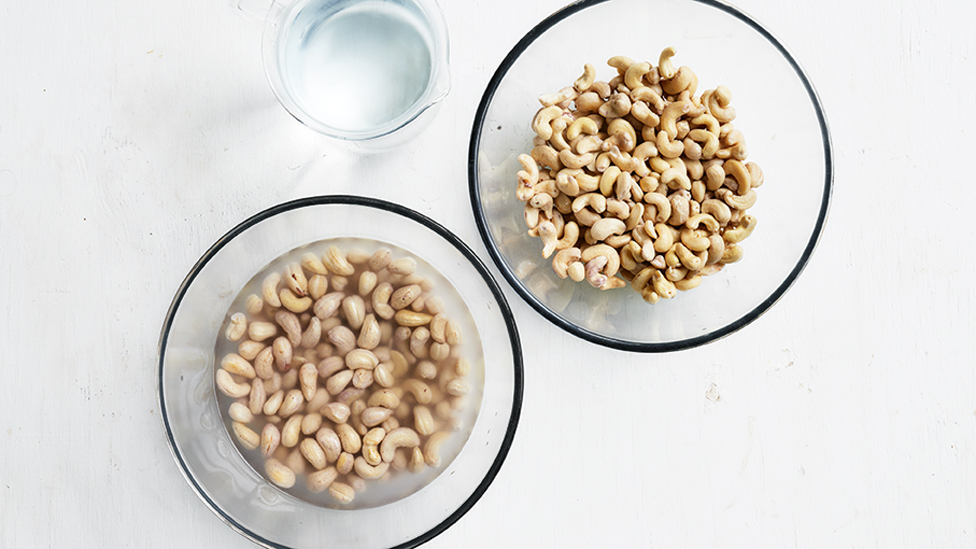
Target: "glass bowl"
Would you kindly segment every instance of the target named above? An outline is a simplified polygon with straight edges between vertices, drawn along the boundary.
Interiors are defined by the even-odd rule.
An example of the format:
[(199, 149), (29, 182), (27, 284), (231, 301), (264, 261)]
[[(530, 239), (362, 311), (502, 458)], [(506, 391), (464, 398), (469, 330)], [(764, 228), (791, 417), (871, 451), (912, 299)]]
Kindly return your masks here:
[[(823, 109), (809, 79), (783, 45), (756, 21), (728, 4), (712, 0), (585, 0), (569, 5), (538, 24), (510, 51), (492, 77), (477, 110), (469, 146), (470, 196), (477, 224), (491, 257), (510, 284), (537, 311), (559, 327), (589, 341), (614, 348), (644, 352), (663, 352), (695, 347), (730, 334), (756, 319), (786, 292), (809, 261), (827, 218), (833, 177), (831, 146)], [(668, 46), (676, 48), (675, 66), (689, 65), (700, 78), (698, 92), (725, 84), (732, 92), (732, 103), (738, 114), (734, 124), (747, 138), (751, 160), (759, 164), (766, 175), (755, 206), (748, 211), (759, 220), (755, 231), (743, 243), (745, 258), (704, 279), (699, 287), (651, 305), (629, 288), (603, 291), (556, 276), (542, 253), (541, 240), (527, 236), (522, 204), (515, 196), (518, 154), (530, 152), (535, 134), (529, 125), (540, 105), (536, 98), (574, 83), (586, 62), (597, 68), (597, 79), (608, 79), (617, 72), (604, 63), (613, 56), (622, 55), (657, 66), (659, 53)]]
[[(163, 325), (159, 347), (158, 391), (165, 432), (177, 463), (192, 488), (213, 512), (231, 527), (260, 546), (280, 548), (340, 547), (414, 547), (432, 538), (454, 523), (476, 503), (495, 477), (510, 448), (520, 413), (522, 390), (522, 359), (516, 325), (501, 290), (478, 258), (458, 238), (437, 223), (409, 209), (379, 200), (347, 196), (328, 196), (302, 199), (278, 205), (247, 219), (215, 243), (194, 266), (176, 294)], [(318, 241), (344, 238), (371, 239), (408, 251), (440, 273), (454, 289), (470, 313), (478, 337), (465, 337), (465, 346), (480, 337), (484, 380), (480, 409), (457, 456), (425, 486), (397, 500), (349, 510), (314, 504), (275, 487), (246, 462), (225, 424), (214, 382), (215, 346), (232, 303), (253, 275), (286, 252)], [(450, 310), (452, 298), (444, 297)]]

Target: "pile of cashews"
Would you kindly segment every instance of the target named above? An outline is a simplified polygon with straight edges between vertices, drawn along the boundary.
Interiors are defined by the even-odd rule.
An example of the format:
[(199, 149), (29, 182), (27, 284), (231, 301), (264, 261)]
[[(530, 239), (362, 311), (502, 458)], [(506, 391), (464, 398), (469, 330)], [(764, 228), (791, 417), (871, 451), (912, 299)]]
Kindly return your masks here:
[(443, 465), (441, 446), (460, 426), (457, 413), (466, 406), (465, 397), (471, 390), (470, 363), (461, 353), (461, 332), (457, 323), (445, 316), (443, 300), (430, 294), (433, 282), (415, 274), (416, 260), (410, 257), (392, 259), (391, 249), (381, 248), (371, 255), (354, 249), (346, 254), (333, 245), (321, 256), (306, 252), (299, 262), (286, 265), (283, 275), (275, 270), (262, 279), (261, 295), (251, 294), (244, 301), (245, 311), (229, 315), (224, 335), (230, 342), (239, 342), (237, 351), (225, 354), (216, 369), (216, 387), (231, 400), (227, 410), (233, 434), (244, 451), (260, 450), (266, 478), (283, 489), (293, 488), (299, 475), (305, 474), (305, 485), (312, 494), (327, 491), (336, 503), (349, 505), (369, 480), (387, 480), (394, 471), (418, 472)]
[(660, 54), (658, 66), (617, 55), (607, 61), (618, 72), (609, 82), (597, 81), (595, 68), (588, 63), (573, 85), (538, 98), (542, 105), (530, 125), (536, 134), (531, 154), (519, 154), (516, 197), (523, 202), (528, 235), (541, 238), (544, 258), (552, 257), (552, 268), (560, 278), (584, 281), (603, 291), (629, 285), (651, 304), (699, 286), (703, 278), (743, 258), (742, 242), (754, 229), (758, 220), (745, 212), (755, 204), (764, 174), (755, 162), (746, 162), (747, 150), (743, 133), (732, 125), (735, 114), (729, 89), (722, 85), (696, 96), (698, 78), (688, 66), (673, 67), (674, 48), (668, 47)]

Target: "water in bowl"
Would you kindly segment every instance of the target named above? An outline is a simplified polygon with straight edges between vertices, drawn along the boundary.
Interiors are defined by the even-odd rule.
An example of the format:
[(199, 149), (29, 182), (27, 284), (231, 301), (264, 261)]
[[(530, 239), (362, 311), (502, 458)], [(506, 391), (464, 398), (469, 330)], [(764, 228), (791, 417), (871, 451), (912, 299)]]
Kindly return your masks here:
[(423, 16), (404, 3), (386, 0), (349, 1), (311, 0), (298, 8), (286, 33), (278, 43), (281, 77), (296, 102), (310, 115), (322, 123), (342, 132), (374, 132), (412, 117), (411, 109), (418, 104), (432, 80), (433, 52), (431, 33)]

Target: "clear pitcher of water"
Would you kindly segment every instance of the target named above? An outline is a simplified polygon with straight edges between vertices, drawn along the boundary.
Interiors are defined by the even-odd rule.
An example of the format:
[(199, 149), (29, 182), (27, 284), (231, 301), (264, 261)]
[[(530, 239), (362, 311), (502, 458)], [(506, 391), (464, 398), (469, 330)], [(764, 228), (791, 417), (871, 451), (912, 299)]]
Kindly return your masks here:
[(246, 13), (258, 14), (262, 3), (267, 10), (263, 42), (264, 65), (273, 91), (286, 110), (306, 126), (327, 136), (352, 142), (365, 149), (385, 149), (401, 144), (416, 136), (432, 119), (450, 88), (448, 33), (443, 15), (435, 0), (273, 0), (269, 8), (264, 0), (233, 0), (234, 5)]

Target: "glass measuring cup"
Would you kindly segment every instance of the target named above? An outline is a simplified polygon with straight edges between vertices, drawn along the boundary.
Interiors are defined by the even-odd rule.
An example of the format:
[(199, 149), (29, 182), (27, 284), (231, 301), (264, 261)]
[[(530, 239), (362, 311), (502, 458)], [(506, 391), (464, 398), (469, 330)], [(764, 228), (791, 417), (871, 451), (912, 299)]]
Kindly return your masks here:
[(365, 149), (383, 149), (393, 147), (416, 137), (434, 117), (441, 101), (450, 90), (448, 29), (436, 0), (273, 0), (269, 6), (263, 0), (234, 0), (240, 10), (253, 14), (261, 13), (260, 5), (265, 5), (263, 55), (266, 74), (277, 99), (292, 116), (311, 129), (336, 139), (352, 142)]

